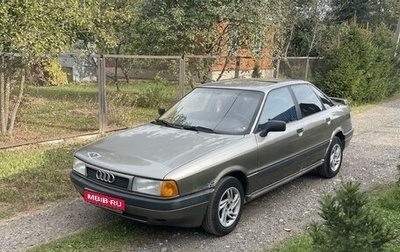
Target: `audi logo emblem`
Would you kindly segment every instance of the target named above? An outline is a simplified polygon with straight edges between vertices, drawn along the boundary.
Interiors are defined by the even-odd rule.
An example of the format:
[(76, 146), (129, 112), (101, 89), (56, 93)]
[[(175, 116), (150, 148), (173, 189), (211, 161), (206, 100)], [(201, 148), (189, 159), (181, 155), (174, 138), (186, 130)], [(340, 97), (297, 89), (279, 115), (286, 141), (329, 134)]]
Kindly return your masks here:
[(103, 171), (97, 170), (96, 173), (96, 177), (97, 179), (105, 182), (110, 183), (112, 184), (115, 180), (115, 176), (114, 175)]

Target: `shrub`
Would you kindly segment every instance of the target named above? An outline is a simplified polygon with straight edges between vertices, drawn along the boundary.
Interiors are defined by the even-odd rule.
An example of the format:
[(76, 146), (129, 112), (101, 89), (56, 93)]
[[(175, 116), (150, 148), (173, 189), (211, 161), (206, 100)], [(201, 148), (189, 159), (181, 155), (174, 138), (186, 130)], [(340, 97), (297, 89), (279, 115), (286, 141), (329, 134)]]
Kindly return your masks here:
[(164, 79), (156, 77), (154, 83), (149, 84), (146, 88), (139, 92), (137, 97), (136, 104), (138, 107), (149, 108), (154, 108), (162, 106), (169, 106), (177, 99), (173, 95), (170, 88), (168, 88), (169, 83)]
[(137, 101), (137, 106), (145, 108), (153, 108), (161, 106), (165, 97), (165, 92), (166, 90), (164, 86), (160, 84), (152, 84), (147, 87), (141, 92), (138, 94)]
[[(146, 82), (144, 86), (143, 83), (139, 83), (138, 87), (133, 91), (122, 91), (124, 90), (111, 91), (107, 93), (108, 97), (108, 102), (109, 106), (120, 107), (132, 107), (151, 108), (155, 108), (160, 106), (164, 106), (168, 107), (172, 105), (176, 101), (177, 95), (176, 91), (178, 87), (174, 84), (172, 84), (164, 79), (156, 77), (154, 81), (150, 82)], [(135, 85), (134, 83), (129, 85)]]
[(327, 93), (332, 96), (344, 97), (356, 103), (365, 103), (373, 101), (377, 101), (389, 96), (399, 89), (399, 79), (400, 73), (398, 60), (394, 55), (395, 46), (392, 35), (385, 26), (377, 26), (374, 31), (362, 28), (355, 23), (343, 26), (337, 28), (337, 38), (332, 40), (331, 44), (326, 47), (323, 53), (325, 60), (324, 65), (313, 74), (315, 84)]
[(255, 63), (252, 74), (252, 78), (260, 78), (261, 76), (261, 72), (260, 67), (258, 63)]
[(68, 84), (68, 80), (67, 75), (62, 69), (60, 65), (56, 59), (44, 59), (39, 63), (32, 65), (32, 70), (30, 74), (30, 82), (37, 86), (57, 86), (64, 85)]
[(359, 190), (360, 183), (348, 182), (342, 184), (334, 196), (328, 194), (320, 200), (321, 210), (320, 215), (323, 219), (323, 224), (318, 224), (314, 223), (311, 227), (310, 232), (313, 242), (313, 246), (316, 251), (334, 251), (339, 252), (356, 251), (371, 252), (382, 251), (386, 243), (396, 238), (395, 234), (391, 227), (387, 226), (384, 220), (379, 213), (374, 211), (369, 204), (369, 199), (366, 193)]
[(136, 107), (138, 96), (138, 94), (131, 92), (122, 92), (118, 91), (116, 92), (110, 92), (109, 95), (108, 93), (110, 106), (121, 107)]

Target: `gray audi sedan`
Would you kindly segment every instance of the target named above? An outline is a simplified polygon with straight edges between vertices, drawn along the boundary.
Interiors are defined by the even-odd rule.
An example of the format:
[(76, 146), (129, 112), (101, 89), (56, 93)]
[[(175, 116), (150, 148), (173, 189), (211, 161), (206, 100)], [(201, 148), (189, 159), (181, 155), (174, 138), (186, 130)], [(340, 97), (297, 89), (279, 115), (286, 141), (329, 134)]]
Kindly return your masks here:
[(190, 227), (202, 226), (209, 233), (220, 236), (230, 233), (237, 225), (243, 210), (244, 204), (269, 191), (312, 170), (316, 170), (321, 177), (332, 178), (339, 172), (343, 157), (343, 150), (348, 145), (353, 133), (350, 110), (345, 99), (330, 98), (313, 85), (305, 81), (285, 80), (235, 79), (206, 84), (196, 88), (154, 121), (110, 136), (75, 151), (71, 180), (86, 202), (109, 210), (131, 219), (150, 224)]

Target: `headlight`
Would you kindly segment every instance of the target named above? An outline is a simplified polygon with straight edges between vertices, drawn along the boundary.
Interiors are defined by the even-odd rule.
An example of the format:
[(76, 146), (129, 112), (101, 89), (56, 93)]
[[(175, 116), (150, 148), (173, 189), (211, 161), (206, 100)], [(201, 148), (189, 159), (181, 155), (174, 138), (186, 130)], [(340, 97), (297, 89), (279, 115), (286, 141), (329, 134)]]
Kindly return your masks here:
[(141, 193), (164, 197), (170, 197), (177, 196), (179, 193), (178, 187), (175, 181), (169, 180), (162, 181), (158, 180), (147, 179), (145, 178), (135, 177), (133, 182), (132, 189), (133, 191)]
[(75, 171), (85, 176), (86, 176), (86, 166), (84, 162), (76, 158), (74, 158), (73, 169)]

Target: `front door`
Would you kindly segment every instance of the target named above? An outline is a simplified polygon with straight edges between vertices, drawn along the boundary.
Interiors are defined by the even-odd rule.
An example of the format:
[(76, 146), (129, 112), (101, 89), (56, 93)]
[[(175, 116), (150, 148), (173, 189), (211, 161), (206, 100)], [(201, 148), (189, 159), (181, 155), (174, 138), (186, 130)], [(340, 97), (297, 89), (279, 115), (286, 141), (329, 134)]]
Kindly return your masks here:
[(278, 120), (286, 122), (286, 130), (283, 132), (269, 132), (266, 137), (261, 137), (258, 132), (254, 133), (258, 146), (258, 170), (249, 177), (252, 186), (251, 190), (257, 191), (276, 182), (278, 182), (294, 173), (298, 172), (302, 167), (302, 149), (301, 140), (303, 136), (303, 122), (298, 120), (297, 109), (290, 91), (288, 87), (272, 90), (267, 96), (258, 124), (260, 132), (264, 124), (269, 120)]

